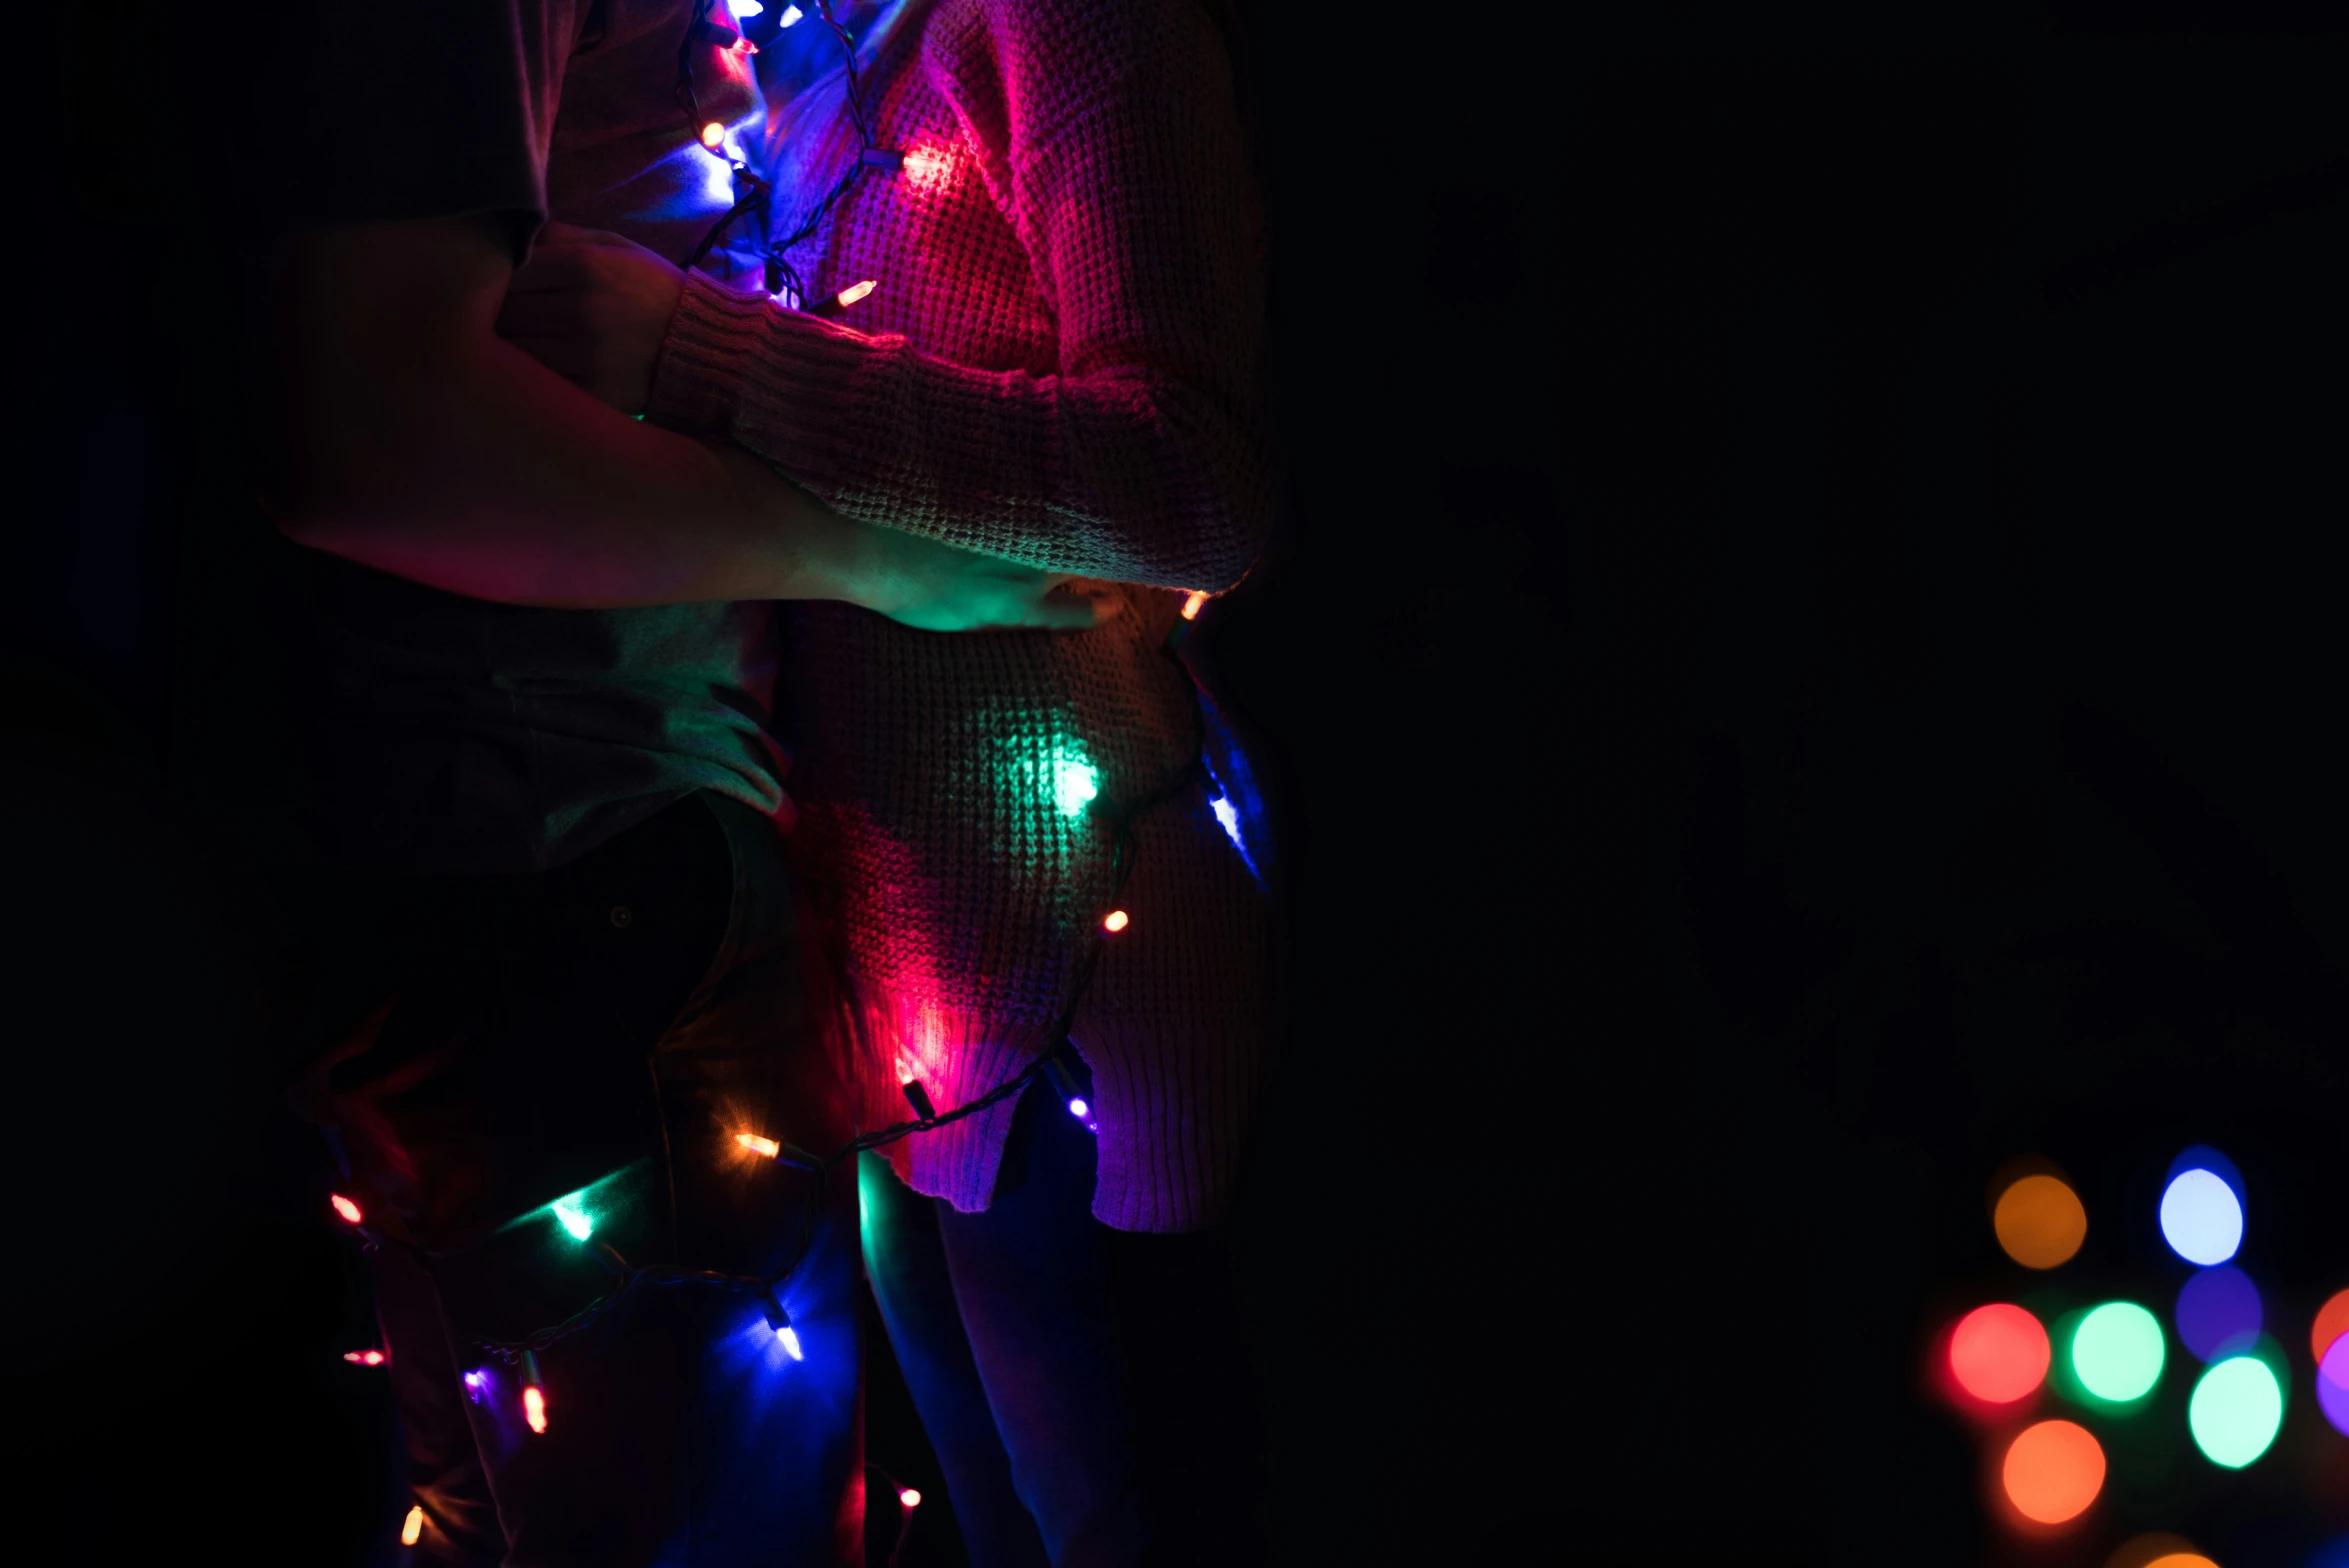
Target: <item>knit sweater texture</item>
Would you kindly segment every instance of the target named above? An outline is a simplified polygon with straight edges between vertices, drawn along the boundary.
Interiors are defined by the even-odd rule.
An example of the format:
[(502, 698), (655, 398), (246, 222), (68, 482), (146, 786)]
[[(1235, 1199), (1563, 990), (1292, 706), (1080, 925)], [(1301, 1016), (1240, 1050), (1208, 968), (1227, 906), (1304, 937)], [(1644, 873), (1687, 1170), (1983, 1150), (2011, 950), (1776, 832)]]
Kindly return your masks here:
[[(1112, 814), (1174, 780), (1194, 757), (1195, 721), (1188, 674), (1159, 652), (1186, 590), (1229, 588), (1253, 562), (1270, 520), (1270, 482), (1256, 386), (1262, 303), (1260, 234), (1222, 41), (1194, 0), (938, 0), (892, 31), (864, 76), (879, 145), (904, 152), (903, 172), (864, 177), (789, 261), (819, 299), (869, 278), (877, 288), (838, 323), (689, 276), (656, 372), (649, 416), (675, 426), (724, 431), (846, 516), (995, 556), (1121, 583), (1113, 620), (1086, 633), (930, 634), (839, 603), (786, 605), (780, 705), (797, 752), (798, 851), (835, 941), (872, 1124), (904, 1119), (903, 1070), (949, 1110), (1014, 1077), (1047, 1048), (1088, 944), (1105, 943), (1071, 1035), (1093, 1076), (1101, 1138), (1094, 1214), (1118, 1229), (1177, 1232), (1210, 1223), (1228, 1200), (1251, 1115), (1266, 1029), (1264, 896), (1197, 786), (1141, 817), (1121, 934), (1099, 935), (1112, 890)], [(977, 1211), (992, 1197), (1014, 1105), (1010, 1102), (891, 1147), (899, 1171), (916, 1189)], [(775, 207), (787, 221), (858, 153), (847, 115), (810, 116), (816, 89), (770, 116), (809, 179), (781, 188)]]

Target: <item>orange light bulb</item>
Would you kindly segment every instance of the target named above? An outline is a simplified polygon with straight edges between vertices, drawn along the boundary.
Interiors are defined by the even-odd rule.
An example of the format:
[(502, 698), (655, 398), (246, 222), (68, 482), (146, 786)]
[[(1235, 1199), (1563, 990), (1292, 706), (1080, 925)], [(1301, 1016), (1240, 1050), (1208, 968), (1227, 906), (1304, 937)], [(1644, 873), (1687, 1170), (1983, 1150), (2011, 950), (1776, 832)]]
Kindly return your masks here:
[(1130, 923), (1129, 915), (1124, 910), (1113, 910), (1104, 917), (1102, 924), (1105, 931), (1113, 934), (1124, 931)]
[(701, 144), (706, 148), (714, 151), (722, 144), (725, 134), (725, 127), (720, 122), (710, 122), (702, 127), (700, 133)]
[(778, 1141), (748, 1133), (738, 1133), (735, 1140), (744, 1147), (765, 1157), (772, 1158), (779, 1155), (781, 1146)]
[(336, 1213), (344, 1220), (353, 1225), (361, 1224), (363, 1217), (362, 1210), (353, 1200), (340, 1194), (330, 1194), (330, 1202)]
[(522, 1397), (526, 1419), (533, 1433), (543, 1434), (547, 1429), (545, 1398), (540, 1388), (533, 1386), (523, 1388)]
[(406, 1516), (400, 1535), (401, 1545), (414, 1546), (420, 1540), (425, 1520), (424, 1510), (418, 1505), (413, 1505)]
[(1193, 591), (1188, 595), (1181, 609), (1181, 617), (1187, 621), (1195, 620), (1209, 597), (1205, 591)]
[(899, 1493), (899, 1501), (903, 1507), (910, 1510), (920, 1505), (922, 1494), (916, 1489), (908, 1487), (902, 1489)]
[(841, 291), (836, 297), (837, 304), (844, 308), (854, 304), (872, 293), (876, 286), (875, 280), (860, 281)]

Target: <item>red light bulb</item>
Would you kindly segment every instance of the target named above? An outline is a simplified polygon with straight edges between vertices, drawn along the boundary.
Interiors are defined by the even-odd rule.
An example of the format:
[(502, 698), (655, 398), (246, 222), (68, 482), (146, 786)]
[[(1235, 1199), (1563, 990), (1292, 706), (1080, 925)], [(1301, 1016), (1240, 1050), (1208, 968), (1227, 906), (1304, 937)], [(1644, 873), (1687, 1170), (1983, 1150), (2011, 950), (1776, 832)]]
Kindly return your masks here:
[(351, 1199), (341, 1194), (330, 1194), (330, 1202), (336, 1213), (345, 1221), (353, 1225), (361, 1224), (363, 1217), (362, 1209)]

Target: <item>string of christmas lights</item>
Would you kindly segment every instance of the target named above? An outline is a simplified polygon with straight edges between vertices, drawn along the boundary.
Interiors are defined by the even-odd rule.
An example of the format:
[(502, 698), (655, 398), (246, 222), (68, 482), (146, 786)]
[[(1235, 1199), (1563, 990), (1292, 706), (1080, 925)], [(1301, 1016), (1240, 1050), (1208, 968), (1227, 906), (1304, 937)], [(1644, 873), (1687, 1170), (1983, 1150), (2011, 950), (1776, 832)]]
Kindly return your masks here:
[[(1069, 1114), (1097, 1134), (1099, 1121), (1060, 1058), (1072, 1048), (1070, 1033), (1106, 942), (1131, 925), (1119, 901), (1134, 868), (1137, 826), (1145, 814), (1199, 784), (1213, 794), (1212, 806), (1228, 804), (1207, 760), (1208, 725), (1196, 680), (1178, 654), (1181, 641), (1209, 596), (1193, 591), (1159, 650), (1180, 675), (1191, 704), (1194, 728), (1191, 758), (1160, 787), (1128, 803), (1101, 801), (1101, 817), (1112, 827), (1110, 907), (1094, 924), (1044, 1053), (1019, 1074), (961, 1105), (939, 1112), (922, 1082), (900, 1056), (896, 1063), (901, 1089), (915, 1117), (863, 1134), (822, 1156), (754, 1131), (736, 1132), (738, 1146), (815, 1178), (792, 1248), (781, 1268), (772, 1276), (740, 1275), (668, 1265), (633, 1265), (607, 1241), (594, 1241), (597, 1255), (616, 1280), (614, 1287), (563, 1320), (509, 1341), (470, 1335), (471, 1343), (521, 1371), (520, 1395), (527, 1423), (535, 1434), (548, 1430), (548, 1403), (537, 1353), (590, 1326), (638, 1285), (703, 1285), (755, 1296), (786, 1355), (803, 1361), (805, 1352), (779, 1293), (806, 1256), (830, 1173), (860, 1153), (961, 1120), (1018, 1095), (1041, 1074), (1049, 1079)], [(549, 1206), (558, 1224), (577, 1242), (591, 1241), (593, 1219), (574, 1193)], [(329, 1203), (342, 1220), (366, 1234), (370, 1245), (406, 1245), (364, 1227), (364, 1212), (353, 1198), (334, 1192)], [(345, 1353), (352, 1363), (380, 1367), (387, 1359), (381, 1349)], [(468, 1397), (479, 1403), (488, 1381), (476, 1370), (464, 1374)], [(1218, 809), (1217, 819), (1237, 841), (1233, 818)]]
[[(739, 1275), (667, 1265), (633, 1265), (607, 1241), (594, 1241), (597, 1255), (616, 1280), (612, 1288), (564, 1320), (509, 1341), (473, 1336), (472, 1343), (519, 1371), (519, 1397), (526, 1425), (537, 1435), (548, 1431), (550, 1407), (538, 1354), (569, 1335), (587, 1329), (637, 1286), (700, 1285), (753, 1295), (789, 1359), (805, 1360), (805, 1350), (779, 1294), (811, 1246), (830, 1173), (859, 1154), (972, 1116), (1022, 1093), (1042, 1073), (1072, 1116), (1097, 1135), (1099, 1120), (1062, 1060), (1105, 942), (1131, 927), (1130, 915), (1118, 904), (1135, 864), (1137, 823), (1146, 813), (1199, 785), (1207, 789), (1217, 822), (1245, 855), (1237, 809), (1207, 760), (1208, 725), (1197, 684), (1177, 649), (1210, 596), (1199, 590), (1188, 595), (1160, 651), (1179, 672), (1191, 704), (1194, 728), (1192, 755), (1161, 787), (1129, 803), (1101, 801), (1096, 814), (1113, 828), (1109, 906), (1092, 927), (1045, 1052), (1020, 1073), (966, 1103), (940, 1113), (916, 1073), (900, 1057), (895, 1066), (913, 1117), (867, 1133), (821, 1156), (757, 1132), (737, 1132), (737, 1145), (813, 1177), (812, 1190), (787, 1259), (773, 1276)], [(697, 0), (679, 47), (675, 97), (703, 151), (728, 162), (736, 198), (683, 263), (688, 269), (705, 260), (736, 221), (769, 208), (773, 186), (727, 143), (727, 126), (704, 118), (693, 75), (697, 46), (711, 46), (743, 58), (758, 53), (739, 20), (763, 12), (761, 0), (728, 0), (726, 23), (711, 20), (714, 0)], [(904, 153), (878, 146), (858, 76), (855, 38), (834, 14), (830, 0), (814, 0), (815, 11), (842, 50), (846, 111), (857, 136), (857, 155), (792, 229), (778, 238), (772, 225), (756, 245), (769, 295), (779, 304), (802, 309), (808, 290), (785, 253), (810, 236), (867, 171), (903, 172)], [(576, 1242), (592, 1239), (594, 1219), (573, 1194), (549, 1206), (556, 1220)], [(921, 1495), (873, 1466), (897, 1493), (901, 1525), (888, 1562), (896, 1564)], [(365, 1227), (363, 1210), (352, 1197), (330, 1194), (334, 1212), (374, 1245), (406, 1245)], [(873, 292), (876, 283), (864, 279), (807, 308), (813, 315), (835, 315)], [(477, 1368), (462, 1374), (467, 1398), (477, 1405), (490, 1395), (489, 1375)], [(420, 1503), (405, 1516), (399, 1539), (409, 1547), (419, 1542), (427, 1517)], [(345, 1352), (350, 1363), (379, 1368), (389, 1360), (383, 1348)], [(804, 19), (798, 5), (785, 5), (776, 22), (785, 29)], [(1072, 809), (1090, 808), (1090, 786)]]
[[(843, 57), (846, 110), (857, 137), (857, 154), (824, 194), (783, 238), (763, 237), (755, 247), (764, 267), (767, 293), (778, 302), (822, 316), (834, 316), (870, 294), (877, 285), (873, 280), (861, 280), (811, 305), (804, 282), (788, 260), (787, 252), (811, 235), (860, 177), (875, 169), (897, 174), (905, 167), (903, 151), (876, 146), (872, 118), (861, 93), (854, 35), (835, 17), (830, 0), (815, 0), (817, 15), (839, 43)], [(760, 14), (765, 8), (755, 0), (730, 0), (728, 26), (708, 20), (714, 0), (698, 0), (679, 48), (676, 97), (704, 151), (728, 161), (737, 195), (733, 205), (715, 222), (683, 265), (689, 270), (705, 259), (739, 218), (768, 208), (772, 184), (750, 168), (747, 159), (727, 146), (727, 128), (717, 120), (704, 120), (691, 70), (696, 44), (708, 44), (745, 58), (759, 51), (740, 29), (739, 19)], [(798, 6), (790, 5), (778, 16), (778, 27), (789, 28), (804, 17)]]

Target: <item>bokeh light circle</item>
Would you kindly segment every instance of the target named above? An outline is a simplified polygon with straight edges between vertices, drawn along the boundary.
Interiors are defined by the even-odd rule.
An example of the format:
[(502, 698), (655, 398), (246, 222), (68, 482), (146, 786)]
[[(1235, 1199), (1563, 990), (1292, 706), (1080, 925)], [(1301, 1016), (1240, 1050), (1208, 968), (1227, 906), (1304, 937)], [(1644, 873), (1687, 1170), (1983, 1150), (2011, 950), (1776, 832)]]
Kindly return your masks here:
[(2222, 1264), (2234, 1256), (2241, 1244), (2244, 1227), (2243, 1207), (2234, 1189), (2220, 1174), (2197, 1166), (2179, 1173), (2169, 1184), (2160, 1202), (2160, 1224), (2167, 1243), (2185, 1260), (2206, 1267)]
[(2074, 1422), (2053, 1419), (2026, 1428), (2008, 1447), (2000, 1477), (2009, 1500), (2024, 1517), (2040, 1524), (2062, 1524), (2078, 1516), (2094, 1502), (2102, 1487), (2106, 1471), (2105, 1455), (2093, 1436)]
[(2154, 1568), (2158, 1564), (2166, 1568), (2216, 1568), (2215, 1564), (2201, 1553), (2191, 1540), (2168, 1531), (2135, 1536), (2116, 1549), (2105, 1559), (2104, 1568)]
[(2081, 1201), (2070, 1186), (2056, 1177), (2036, 1173), (2013, 1182), (1998, 1198), (1993, 1213), (1993, 1227), (2001, 1248), (2017, 1263), (2036, 1270), (2052, 1269), (2068, 1261), (2079, 1251), (2086, 1235), (2087, 1217)]
[(2097, 1398), (2116, 1403), (2132, 1402), (2149, 1393), (2160, 1379), (2166, 1357), (2166, 1343), (2160, 1323), (2148, 1310), (2132, 1302), (2110, 1302), (2093, 1309), (2073, 1330), (2070, 1347), (2072, 1369), (2081, 1386)]
[(2223, 1265), (2198, 1271), (2182, 1288), (2177, 1301), (2175, 1319), (2182, 1344), (2198, 1359), (2209, 1363), (2246, 1350), (2258, 1338), (2264, 1323), (2264, 1309), (2256, 1285), (2238, 1267)]
[(2343, 1334), (2334, 1340), (2319, 1364), (2317, 1378), (2319, 1405), (2327, 1419), (2342, 1435), (2349, 1436), (2349, 1334)]
[(2248, 1354), (2224, 1359), (2207, 1368), (2194, 1389), (2189, 1405), (2189, 1426), (2196, 1445), (2214, 1463), (2227, 1468), (2243, 1468), (2261, 1457), (2274, 1441), (2283, 1419), (2283, 1393), (2272, 1370), (2261, 1360)]
[(2349, 1332), (2349, 1289), (2344, 1289), (2333, 1296), (2318, 1310), (2311, 1331), (2311, 1357), (2321, 1362), (2337, 1340)]
[(1990, 1404), (2007, 1404), (2024, 1398), (2040, 1386), (2050, 1365), (2052, 1348), (2044, 1327), (2030, 1312), (2013, 1304), (1993, 1304), (1976, 1309), (1960, 1320), (1952, 1334), (1949, 1349), (1949, 1369), (1961, 1389), (1974, 1398)]

